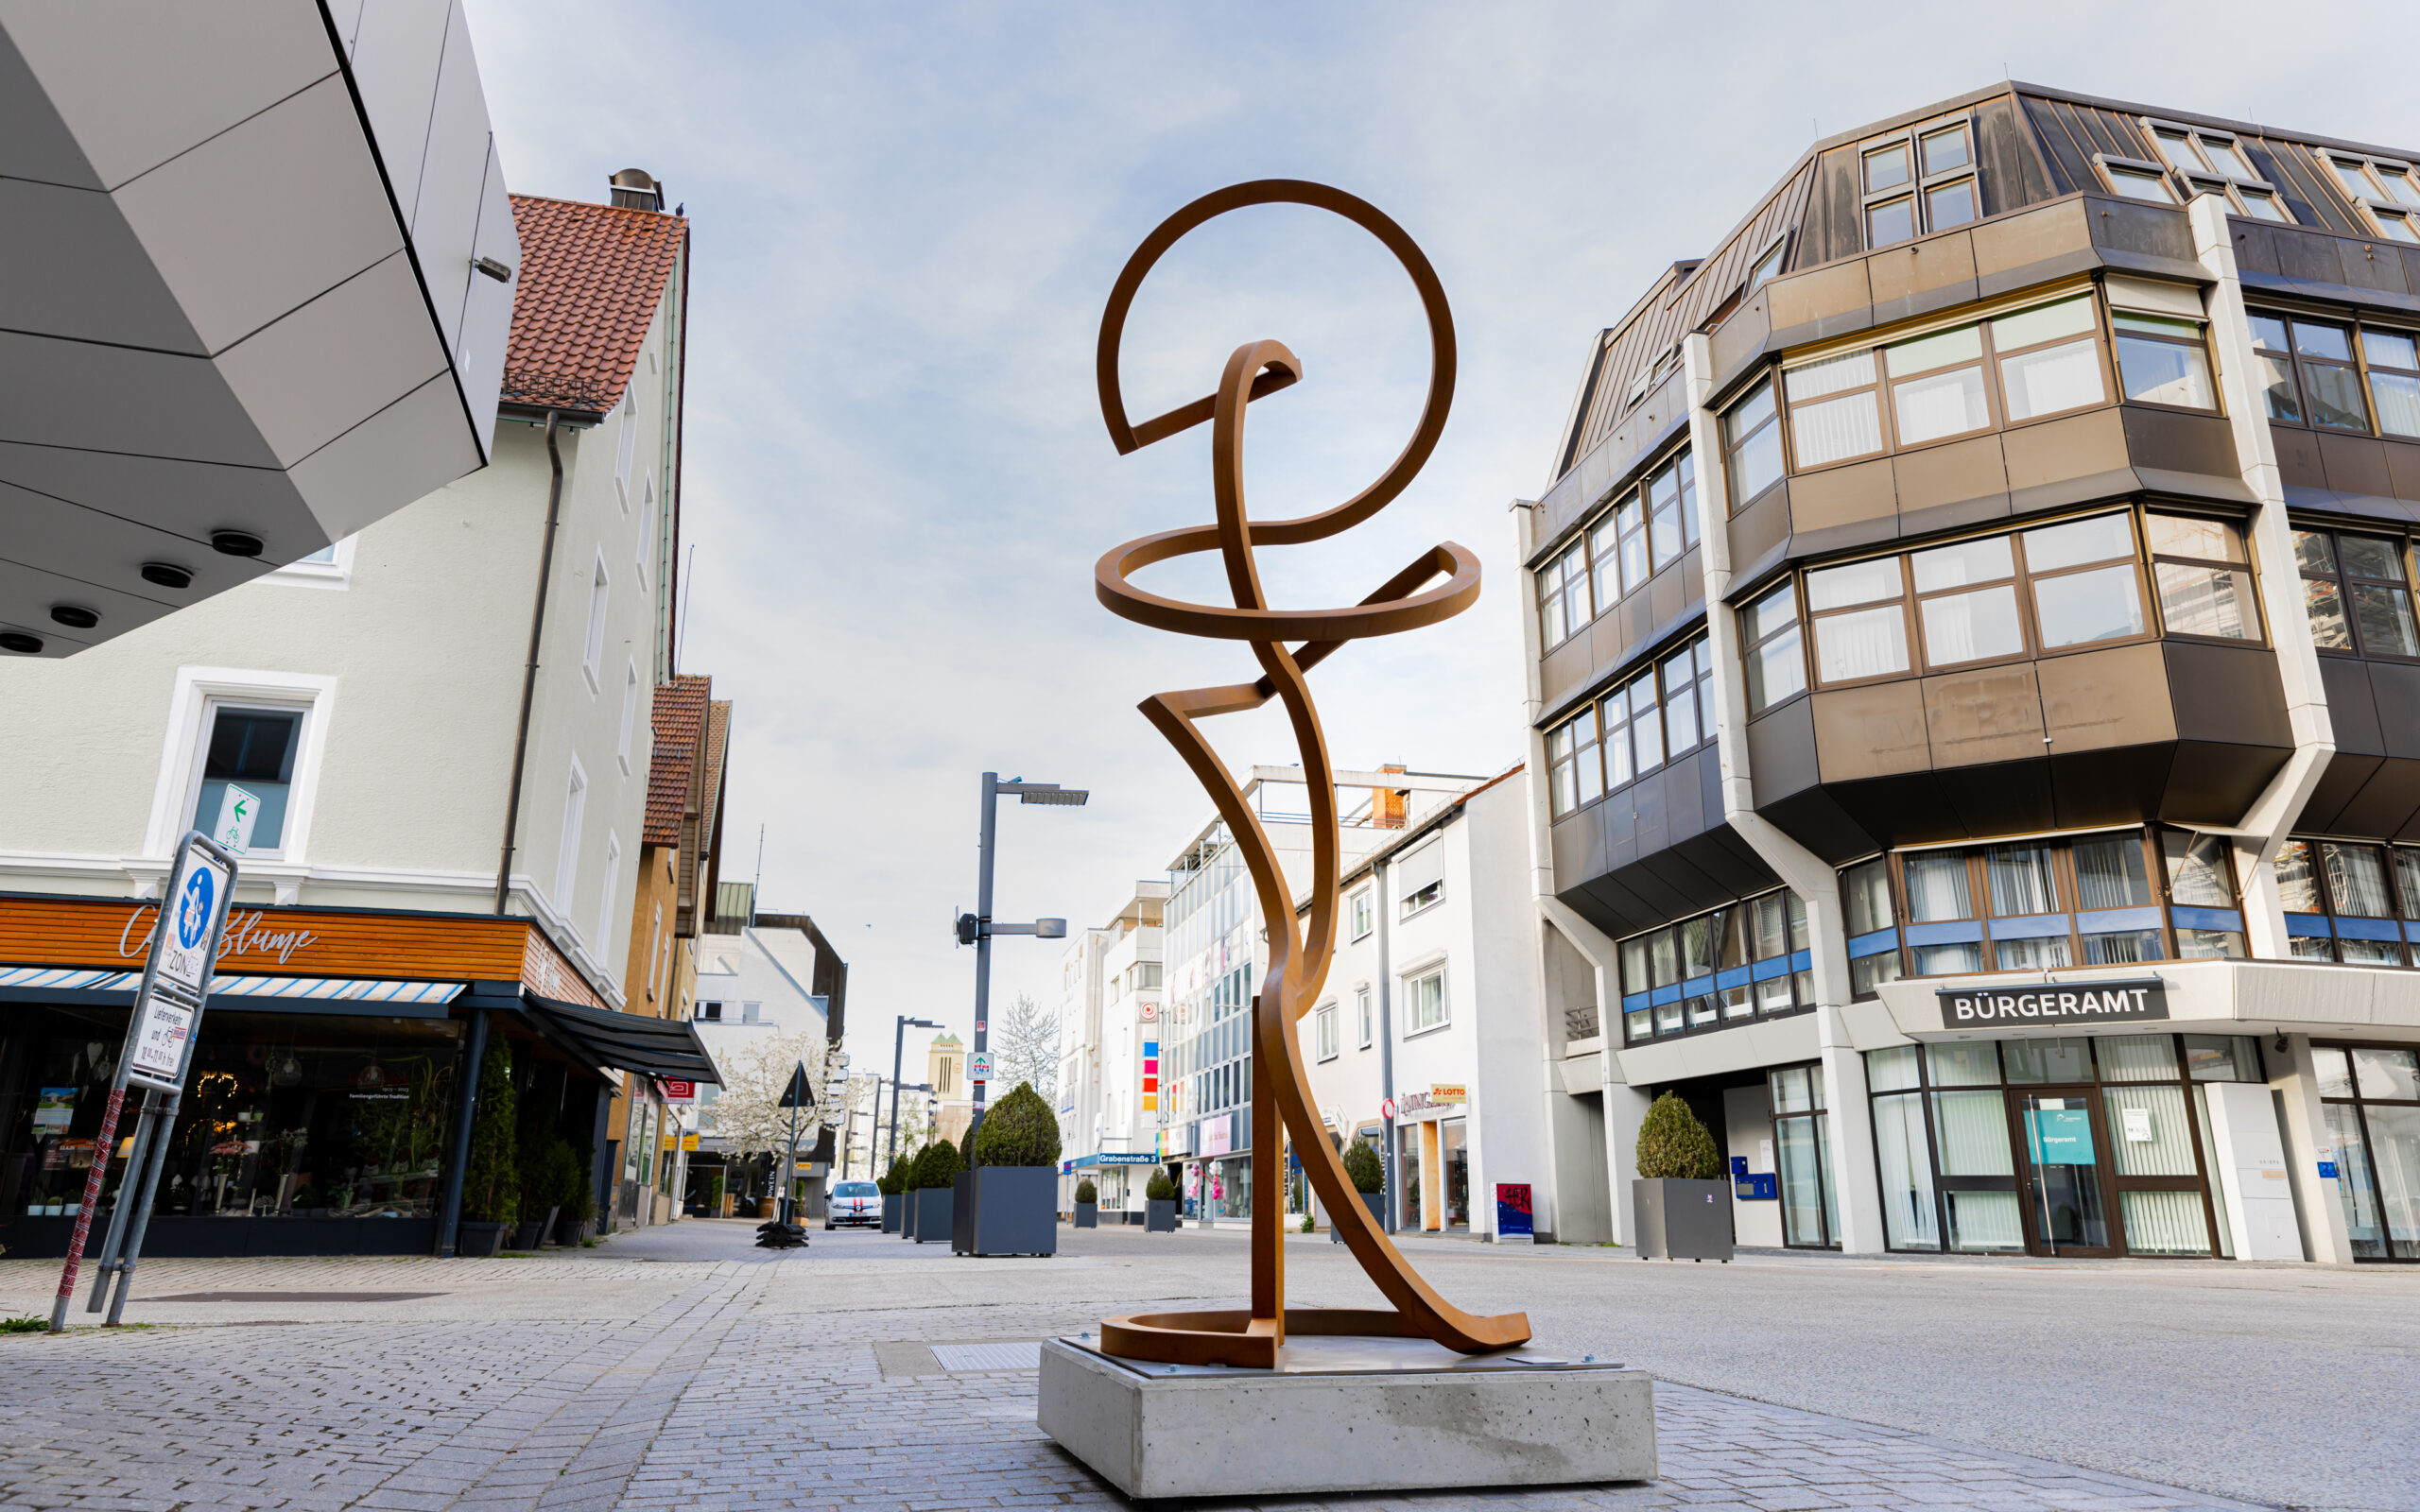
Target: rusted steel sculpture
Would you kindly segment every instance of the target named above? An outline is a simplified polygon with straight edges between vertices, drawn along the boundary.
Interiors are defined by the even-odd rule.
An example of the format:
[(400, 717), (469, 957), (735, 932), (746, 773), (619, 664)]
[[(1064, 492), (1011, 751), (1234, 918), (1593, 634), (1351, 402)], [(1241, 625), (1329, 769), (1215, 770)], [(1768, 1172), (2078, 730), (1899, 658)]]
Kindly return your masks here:
[[(1430, 263), (1402, 229), (1365, 200), (1328, 186), (1298, 180), (1254, 180), (1208, 194), (1167, 217), (1134, 251), (1113, 287), (1098, 336), (1097, 381), (1105, 424), (1120, 455), (1211, 421), (1217, 521), (1126, 541), (1097, 563), (1097, 596), (1118, 616), (1173, 633), (1248, 643), (1263, 672), (1253, 683), (1156, 694), (1139, 705), (1203, 783), (1244, 856), (1267, 931), (1270, 955), (1253, 1005), (1253, 1158), (1263, 1174), (1278, 1170), (1289, 1129), (1305, 1173), (1347, 1246), (1395, 1310), (1286, 1309), (1281, 1188), (1265, 1178), (1252, 1218), (1252, 1307), (1247, 1311), (1134, 1314), (1104, 1322), (1102, 1347), (1113, 1355), (1173, 1363), (1270, 1367), (1288, 1333), (1428, 1337), (1463, 1353), (1481, 1353), (1528, 1341), (1526, 1314), (1473, 1315), (1450, 1305), (1414, 1272), (1362, 1205), (1314, 1111), (1295, 1022), (1318, 1001), (1338, 940), (1340, 850), (1334, 770), (1305, 674), (1350, 640), (1407, 632), (1454, 616), (1478, 599), (1481, 572), (1475, 553), (1450, 542), (1435, 546), (1355, 607), (1286, 611), (1269, 607), (1253, 555), (1255, 544), (1296, 545), (1334, 536), (1372, 517), (1403, 491), (1429, 456), (1444, 425), (1456, 377), (1456, 349), (1447, 301)], [(1276, 202), (1333, 212), (1374, 234), (1405, 266), (1425, 307), (1431, 336), (1431, 373), (1424, 409), (1409, 443), (1371, 486), (1332, 509), (1287, 520), (1253, 522), (1241, 493), (1245, 406), (1303, 378), (1301, 362), (1278, 341), (1249, 342), (1230, 355), (1216, 393), (1138, 424), (1129, 422), (1118, 372), (1123, 330), (1134, 295), (1155, 264), (1184, 233), (1231, 210)], [(1305, 933), (1268, 836), (1197, 721), (1258, 708), (1274, 696), (1283, 702), (1298, 744), (1311, 804), (1313, 875), (1308, 930)], [(1159, 561), (1217, 550), (1235, 601), (1232, 608), (1179, 602), (1133, 588), (1129, 575)]]

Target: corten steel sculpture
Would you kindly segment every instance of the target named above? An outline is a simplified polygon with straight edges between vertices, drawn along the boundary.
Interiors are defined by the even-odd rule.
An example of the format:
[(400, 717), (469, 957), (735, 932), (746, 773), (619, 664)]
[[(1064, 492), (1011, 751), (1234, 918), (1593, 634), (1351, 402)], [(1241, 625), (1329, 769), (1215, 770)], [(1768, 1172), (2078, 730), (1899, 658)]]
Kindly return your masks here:
[[(1253, 1157), (1263, 1173), (1277, 1169), (1290, 1129), (1305, 1173), (1349, 1248), (1395, 1311), (1285, 1308), (1283, 1204), (1269, 1181), (1252, 1217), (1251, 1310), (1125, 1315), (1103, 1324), (1102, 1348), (1112, 1354), (1164, 1362), (1271, 1367), (1287, 1334), (1426, 1336), (1461, 1352), (1478, 1353), (1526, 1343), (1530, 1335), (1525, 1314), (1479, 1316), (1455, 1309), (1416, 1274), (1364, 1208), (1314, 1111), (1294, 1025), (1318, 999), (1334, 954), (1339, 908), (1340, 850), (1334, 770), (1305, 674), (1350, 640), (1404, 632), (1448, 619), (1477, 600), (1481, 572), (1474, 553), (1450, 541), (1426, 552), (1356, 607), (1287, 611), (1269, 608), (1253, 556), (1255, 544), (1294, 545), (1332, 537), (1374, 516), (1406, 488), (1431, 454), (1448, 415), (1457, 360), (1450, 313), (1435, 270), (1404, 230), (1366, 201), (1331, 187), (1290, 180), (1236, 184), (1197, 199), (1161, 223), (1131, 256), (1113, 288), (1098, 335), (1097, 380), (1105, 424), (1119, 453), (1127, 454), (1210, 421), (1217, 523), (1150, 535), (1112, 549), (1097, 564), (1097, 596), (1115, 614), (1160, 630), (1249, 644), (1264, 674), (1253, 683), (1157, 694), (1139, 705), (1205, 786), (1245, 858), (1267, 930), (1271, 956), (1253, 1005)], [(1230, 355), (1216, 393), (1137, 425), (1129, 421), (1118, 374), (1123, 328), (1134, 295), (1156, 262), (1186, 232), (1233, 209), (1279, 202), (1331, 211), (1372, 233), (1396, 256), (1413, 282), (1430, 324), (1431, 371), (1424, 410), (1410, 441), (1374, 482), (1340, 506), (1294, 519), (1255, 522), (1248, 518), (1241, 485), (1245, 406), (1302, 379), (1301, 362), (1278, 341), (1249, 342)], [(1283, 702), (1300, 749), (1312, 809), (1313, 877), (1308, 932), (1303, 930), (1269, 838), (1196, 721), (1260, 707), (1274, 696)], [(1221, 554), (1235, 607), (1194, 605), (1147, 593), (1128, 581), (1136, 569), (1212, 549)]]

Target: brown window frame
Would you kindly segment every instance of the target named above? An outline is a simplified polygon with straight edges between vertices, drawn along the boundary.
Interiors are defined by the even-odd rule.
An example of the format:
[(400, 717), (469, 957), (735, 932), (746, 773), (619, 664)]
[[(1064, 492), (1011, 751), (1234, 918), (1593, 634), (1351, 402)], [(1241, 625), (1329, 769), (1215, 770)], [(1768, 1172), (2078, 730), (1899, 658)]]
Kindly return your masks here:
[[(2420, 664), (2420, 655), (2370, 651), (2361, 628), (2353, 591), (2359, 586), (2392, 588), (2401, 593), (2406, 616), (2420, 636), (2420, 596), (2413, 590), (2411, 541), (2407, 536), (2357, 528), (2350, 529), (2289, 523), (2295, 548), (2295, 571), (2302, 583), (2307, 616), (2310, 601), (2311, 582), (2332, 584), (2349, 644), (2342, 646), (2321, 645), (2314, 636), (2314, 649), (2322, 656), (2405, 664)], [(2393, 545), (2401, 576), (2395, 579), (2348, 572), (2345, 567), (2342, 541), (2346, 536)], [(2329, 566), (2316, 571), (2308, 566), (2302, 548), (2303, 538), (2320, 538), (2326, 541)]]
[[(2135, 203), (2165, 204), (2170, 208), (2181, 208), (2186, 202), (2185, 197), (2179, 193), (2169, 165), (2164, 162), (2134, 159), (2111, 154), (2094, 153), (2092, 162), (2101, 178), (2108, 193)], [(2158, 186), (2165, 198), (2161, 199), (2132, 194), (2118, 185), (2125, 179), (2146, 180)]]
[[(1851, 558), (1802, 569), (1801, 601), (1804, 606), (1810, 690), (1821, 691), (1874, 685), (1905, 679), (1948, 675), (2160, 639), (2163, 629), (2151, 597), (2144, 532), (2135, 506), (2084, 510), (1994, 531), (1980, 532), (1886, 554)], [(2050, 646), (2044, 644), (2034, 584), (2108, 568), (2131, 559), (2113, 556), (2035, 573), (2027, 560), (2021, 538), (2028, 533), (2079, 521), (2108, 516), (2123, 517), (2135, 550), (2131, 561), (2145, 628), (2141, 633)], [(2021, 649), (2008, 655), (1934, 663), (1923, 636), (1921, 603), (2006, 584), (2017, 597)], [(1822, 679), (1818, 627), (1823, 620), (1878, 609), (1895, 603), (1900, 607), (1910, 665), (1899, 671), (1858, 679), (1829, 680)], [(2013, 571), (2008, 576), (1926, 591), (1917, 590), (1913, 558), (1935, 549), (1993, 539), (2008, 540)], [(1823, 610), (1813, 609), (1812, 576), (1834, 568), (1893, 558), (1899, 563), (1900, 590), (1895, 598), (1879, 598)]]
[[(2163, 412), (2199, 416), (2224, 415), (2223, 399), (2219, 380), (2220, 366), (2210, 346), (2209, 319), (2157, 311), (2112, 307), (2108, 310), (2110, 335), (2108, 346), (2111, 364), (2116, 379), (2116, 403)], [(2122, 338), (2197, 351), (2202, 357), (2203, 376), (2211, 397), (2207, 406), (2176, 404), (2134, 397), (2125, 391), (2123, 362), (2118, 347)], [(2194, 326), (2196, 335), (2189, 338), (2162, 331), (2122, 330), (2117, 322), (2125, 318)]]
[[(2321, 148), (2317, 153), (2323, 166), (2328, 169), (2337, 187), (2367, 216), (2373, 232), (2381, 239), (2402, 246), (2420, 246), (2420, 199), (2406, 202), (2395, 197), (2388, 181), (2390, 178), (2412, 184), (2412, 164), (2402, 160), (2376, 158), (2337, 148)], [(2361, 181), (2359, 187), (2345, 180), (2347, 168)], [(2400, 229), (2400, 234), (2387, 229), (2390, 222)], [(2414, 185), (2415, 194), (2420, 196), (2420, 185)]]
[[(1737, 612), (1740, 627), (1743, 705), (1751, 721), (1786, 702), (1807, 696), (1812, 685), (1806, 616), (1795, 574), (1768, 584), (1747, 599)], [(1759, 701), (1749, 669), (1758, 663), (1760, 652), (1787, 638), (1793, 640), (1798, 669), (1798, 686), (1777, 698), (1768, 697)], [(1748, 631), (1747, 611), (1778, 598), (1786, 598), (1790, 611), (1789, 618), (1751, 640)]]
[[(2258, 572), (2253, 557), (2246, 522), (2216, 514), (2198, 514), (2182, 509), (2147, 507), (2143, 510), (2142, 536), (2145, 552), (2151, 564), (2150, 583), (2153, 604), (2164, 638), (2218, 645), (2267, 647), (2271, 643), (2258, 590)], [(2249, 623), (2254, 633), (2242, 638), (2204, 635), (2169, 627), (2158, 569), (2163, 564), (2187, 567), (2219, 569), (2241, 575), (2244, 600), (2250, 605)], [(2151, 520), (2155, 516), (2204, 520), (2228, 527), (2243, 554), (2240, 559), (2202, 558), (2160, 549), (2152, 542)]]
[[(2420, 347), (2420, 330), (2362, 318), (2347, 318), (2273, 307), (2248, 308), (2250, 319), (2274, 321), (2285, 327), (2285, 351), (2263, 345), (2261, 334), (2255, 332), (2255, 351), (2270, 380), (2263, 387), (2263, 414), (2268, 422), (2327, 434), (2362, 435), (2403, 440), (2420, 440), (2420, 434), (2386, 430), (2377, 393), (2376, 374), (2420, 380), (2420, 370), (2374, 361), (2370, 349), (2369, 333), (2411, 341)], [(2307, 368), (2353, 368), (2364, 406), (2366, 430), (2314, 421)], [(2333, 328), (2346, 331), (2351, 362), (2303, 354), (2292, 329), (2297, 324)], [(2281, 373), (2290, 385), (2296, 414), (2292, 419), (2275, 416), (2270, 394)]]
[[(2285, 875), (2279, 876), (2281, 913), (2326, 919), (2329, 928), (2325, 955), (2307, 954), (2294, 949), (2294, 941), (2321, 937), (2295, 934), (2289, 920), (2289, 959), (2377, 968), (2385, 967), (2411, 970), (2420, 957), (2420, 945), (2408, 940), (2403, 922), (2420, 918), (2420, 899), (2415, 899), (2400, 878), (2396, 852), (2411, 849), (2376, 838), (2296, 833), (2280, 849), (2278, 861), (2282, 866), (2293, 851), (2301, 851), (2308, 864), (2315, 909), (2285, 905)], [(2340, 907), (2328, 863), (2327, 849), (2358, 847), (2377, 853), (2387, 888), (2387, 912), (2382, 915), (2351, 914)], [(2337, 923), (2342, 918), (2394, 924), (2398, 959), (2347, 961)]]
[[(2236, 215), (2273, 224), (2299, 224), (2278, 186), (2260, 176), (2240, 136), (2221, 129), (2143, 116), (2141, 123), (2165, 170), (2183, 186), (2186, 203), (2198, 189), (2218, 194), (2228, 200)], [(2212, 144), (2222, 144), (2246, 168), (2240, 175), (2226, 167), (2212, 148)], [(2193, 161), (2189, 165), (2168, 152), (2163, 142), (2181, 138)], [(2275, 211), (2274, 215), (2259, 215), (2249, 205), (2256, 197)]]
[[(1974, 223), (1987, 215), (1981, 191), (1975, 122), (1966, 114), (1932, 119), (1859, 144), (1856, 147), (1860, 246), (1868, 252), (1910, 243), (1933, 232)], [(1910, 233), (1905, 237), (1876, 244), (1872, 234), (1874, 210), (1902, 198), (1909, 201)], [(1926, 170), (1924, 143), (1954, 129), (1962, 135), (1965, 161), (1933, 174)], [(1908, 174), (1904, 180), (1878, 189), (1870, 187), (1869, 160), (1896, 146), (1905, 152)], [(1932, 202), (1935, 194), (1962, 184), (1967, 187), (1972, 213), (1963, 219), (1937, 225)]]
[[(1782, 369), (1776, 391), (1777, 407), (1788, 421), (1783, 438), (1786, 476), (1812, 475), (1833, 469), (1957, 443), (1980, 436), (2060, 420), (2125, 402), (2116, 365), (2113, 316), (2102, 292), (2094, 285), (2077, 285), (2049, 299), (2031, 297), (1986, 314), (1914, 329), (1879, 343), (1834, 350)], [(1901, 439), (1887, 352), (1903, 345), (1969, 328), (1977, 331), (1988, 418), (1980, 427), (1914, 441)], [(2008, 360), (2088, 339), (2095, 345), (2102, 393), (2099, 401), (2011, 420), (2001, 367)], [(1875, 396), (1880, 448), (1807, 465), (1800, 460), (1795, 419), (1797, 410), (1869, 392)], [(1996, 322), (2080, 299), (2087, 301), (2092, 322), (2086, 331), (2063, 334), (2001, 351), (1991, 329)], [(1873, 371), (1869, 382), (1815, 397), (1802, 404), (1789, 398), (1789, 374), (1861, 352), (1869, 358)], [(1962, 366), (1947, 363), (1898, 382)], [(2210, 411), (2186, 408), (2181, 413), (2206, 414)]]
[[(1539, 585), (1536, 601), (1542, 655), (1568, 643), (1632, 595), (1645, 590), (1654, 577), (1679, 558), (1656, 565), (1648, 539), (1651, 504), (1646, 491), (1666, 475), (1687, 476), (1680, 488), (1685, 543), (1679, 557), (1699, 546), (1699, 538), (1693, 503), (1697, 486), (1692, 447), (1685, 440), (1662, 455), (1619, 493), (1612, 496), (1547, 559), (1534, 575)], [(1546, 640), (1547, 579), (1554, 574), (1556, 593), (1564, 595), (1564, 611), (1568, 621), (1572, 608), (1573, 580), (1565, 569), (1574, 553), (1579, 554), (1578, 592), (1589, 611), (1584, 618), (1567, 622), (1561, 639)], [(1634, 539), (1639, 544), (1649, 570), (1634, 582), (1631, 582), (1622, 551)], [(1600, 549), (1611, 541), (1616, 593), (1609, 600), (1603, 592), (1607, 560)], [(1637, 509), (1634, 525), (1623, 522), (1624, 509)]]

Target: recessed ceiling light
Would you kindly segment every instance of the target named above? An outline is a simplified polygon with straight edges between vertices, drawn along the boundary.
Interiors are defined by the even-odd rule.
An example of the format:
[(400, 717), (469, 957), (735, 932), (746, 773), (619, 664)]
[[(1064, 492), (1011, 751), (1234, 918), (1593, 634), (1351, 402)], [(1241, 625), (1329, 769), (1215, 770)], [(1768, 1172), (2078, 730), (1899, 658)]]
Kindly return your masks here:
[(248, 532), (233, 530), (219, 530), (212, 533), (211, 543), (215, 550), (225, 555), (245, 558), (258, 558), (265, 546), (260, 538)]
[(53, 621), (63, 626), (75, 628), (90, 628), (97, 625), (99, 617), (95, 611), (80, 606), (61, 603), (52, 606), (49, 612)]
[(29, 655), (41, 653), (44, 643), (39, 636), (19, 630), (0, 630), (0, 649), (8, 652)]
[(147, 582), (172, 589), (183, 589), (190, 585), (193, 574), (189, 570), (176, 564), (156, 561), (145, 563), (141, 569), (141, 576)]

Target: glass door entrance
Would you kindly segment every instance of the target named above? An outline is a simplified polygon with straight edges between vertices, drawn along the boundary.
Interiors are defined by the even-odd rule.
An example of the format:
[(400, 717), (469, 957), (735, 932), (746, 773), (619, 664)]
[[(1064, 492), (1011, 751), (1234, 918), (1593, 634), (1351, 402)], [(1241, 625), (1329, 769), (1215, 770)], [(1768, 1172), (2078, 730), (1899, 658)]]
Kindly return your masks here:
[(2097, 1127), (2100, 1123), (2098, 1089), (2086, 1087), (2019, 1093), (2012, 1097), (2019, 1125), (2019, 1143), (2027, 1163), (2025, 1195), (2031, 1252), (2041, 1255), (2083, 1257), (2109, 1256), (2120, 1252), (2110, 1220), (2110, 1204), (2097, 1141)]

